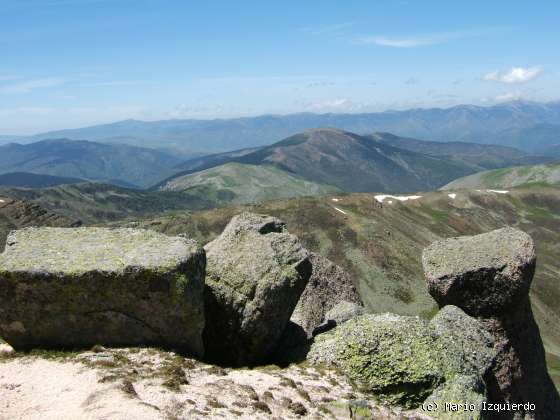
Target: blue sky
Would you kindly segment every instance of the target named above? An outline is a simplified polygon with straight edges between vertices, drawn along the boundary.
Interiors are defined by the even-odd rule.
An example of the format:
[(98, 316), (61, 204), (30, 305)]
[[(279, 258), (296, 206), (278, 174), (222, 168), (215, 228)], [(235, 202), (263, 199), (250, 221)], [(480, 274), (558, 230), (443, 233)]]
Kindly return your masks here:
[(516, 99), (544, 101), (560, 99), (560, 57), (558, 53), (560, 2), (540, 1), (321, 0), (246, 1), (112, 0), (0, 0), (0, 134), (27, 134), (53, 129), (75, 127), (130, 118), (145, 119), (230, 117), (268, 113), (313, 112), (361, 112), (418, 107), (446, 107), (461, 103), (489, 104)]

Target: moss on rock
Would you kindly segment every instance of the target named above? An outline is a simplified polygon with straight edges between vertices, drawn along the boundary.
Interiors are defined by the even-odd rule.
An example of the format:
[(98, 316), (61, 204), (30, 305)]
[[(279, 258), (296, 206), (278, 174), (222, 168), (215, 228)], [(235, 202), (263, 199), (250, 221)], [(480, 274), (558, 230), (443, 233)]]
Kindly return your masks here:
[(351, 320), (330, 332), (317, 336), (307, 359), (313, 364), (324, 363), (338, 367), (362, 390), (371, 392), (385, 402), (406, 407), (414, 407), (420, 404), (445, 378), (440, 368), (436, 343), (437, 337), (428, 327), (427, 322), (415, 317), (407, 317), (389, 314), (382, 315), (365, 315)]
[(286, 232), (284, 223), (274, 217), (244, 213), (233, 218), (220, 237), (205, 246), (208, 261), (205, 296), (207, 326), (204, 332), (204, 338), (208, 361), (231, 366), (253, 365), (263, 362), (273, 351), (311, 274), (311, 266), (307, 252), (301, 245), (296, 237)]
[[(338, 368), (362, 390), (371, 393), (385, 403), (413, 409), (418, 406), (435, 391), (448, 382), (460, 376), (470, 377), (479, 382), (483, 374), (490, 368), (495, 356), (493, 342), (478, 321), (468, 316), (457, 307), (445, 307), (431, 323), (416, 317), (409, 317), (390, 314), (376, 315), (364, 315), (350, 320), (331, 331), (317, 336), (306, 359), (313, 364), (324, 364)], [(481, 398), (486, 398), (483, 391)]]
[(171, 237), (151, 231), (129, 229), (79, 228), (75, 229), (53, 228), (30, 228), (10, 233), (5, 252), (0, 255), (0, 335), (16, 349), (47, 348), (86, 348), (98, 344), (118, 346), (145, 344), (163, 345), (198, 356), (203, 355), (202, 332), (204, 327), (203, 290), (205, 263), (204, 251), (194, 241), (180, 237)]

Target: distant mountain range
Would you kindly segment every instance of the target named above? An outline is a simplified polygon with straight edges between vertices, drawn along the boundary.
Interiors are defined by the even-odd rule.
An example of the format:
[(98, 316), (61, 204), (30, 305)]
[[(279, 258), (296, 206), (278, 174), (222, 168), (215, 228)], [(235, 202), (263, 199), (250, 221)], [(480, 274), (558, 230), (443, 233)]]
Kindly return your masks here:
[(560, 102), (538, 103), (517, 101), (486, 107), (467, 105), (461, 105), (449, 108), (416, 109), (358, 114), (319, 114), (305, 113), (286, 115), (266, 115), (254, 117), (208, 120), (181, 120), (145, 121), (129, 120), (83, 128), (49, 132), (17, 139), (18, 142), (30, 143), (43, 139), (61, 138), (82, 139), (107, 143), (122, 143), (151, 148), (180, 150), (183, 155), (208, 154), (266, 145), (308, 129), (324, 127), (333, 127), (360, 134), (367, 134), (377, 131), (389, 132), (402, 136), (441, 142), (458, 141), (514, 146), (530, 152), (538, 152), (551, 145), (560, 144)]
[(339, 191), (350, 192), (408, 192), (438, 188), (457, 178), (484, 170), (525, 164), (542, 163), (552, 160), (553, 156), (539, 157), (510, 147), (458, 142), (440, 143), (400, 137), (389, 133), (375, 133), (364, 136), (333, 128), (307, 130), (271, 145), (216, 154), (185, 161), (166, 152), (133, 146), (61, 139), (47, 140), (23, 145), (12, 143), (0, 147), (0, 185), (20, 187), (39, 188), (90, 181), (107, 183), (127, 188), (149, 188), (155, 190), (183, 191), (215, 205), (231, 202), (239, 203)]
[(481, 170), (499, 168), (509, 166), (542, 163), (548, 159), (552, 159), (548, 153), (543, 152), (543, 156), (531, 155), (518, 149), (511, 147), (495, 145), (488, 145), (464, 142), (445, 142), (426, 141), (409, 138), (398, 137), (390, 133), (375, 133), (365, 137), (382, 142), (385, 144), (419, 153), (446, 158), (453, 161), (458, 161), (470, 165), (477, 170)]
[(442, 188), (443, 189), (478, 188), (489, 188), (502, 189), (523, 186), (527, 186), (531, 184), (552, 186), (553, 185), (560, 185), (560, 161), (548, 164), (505, 168), (477, 173), (469, 176), (463, 177), (453, 181)]
[(176, 171), (172, 168), (183, 160), (169, 154), (152, 149), (118, 144), (105, 144), (86, 141), (74, 141), (66, 139), (56, 139), (46, 140), (24, 145), (12, 143), (0, 147), (0, 174), (15, 172), (23, 172), (61, 177), (79, 178), (86, 180), (107, 182), (123, 186), (138, 187), (147, 187), (171, 175)]
[[(256, 167), (260, 167), (261, 186), (290, 186), (294, 176), (321, 186), (329, 186), (345, 192), (409, 192), (430, 190), (441, 186), (461, 176), (492, 168), (547, 161), (549, 158), (532, 156), (513, 148), (466, 143), (439, 143), (399, 137), (388, 133), (379, 133), (363, 136), (336, 129), (312, 129), (265, 147), (221, 154), (195, 159), (181, 164), (175, 169), (185, 169), (156, 186), (156, 189), (180, 191), (196, 188), (210, 188), (215, 195), (220, 191), (224, 195), (244, 196), (250, 188), (247, 174), (256, 172)], [(301, 189), (292, 195), (305, 195)], [(278, 198), (291, 196), (284, 192)], [(274, 172), (263, 168), (277, 168)], [(307, 195), (314, 194), (310, 188)]]

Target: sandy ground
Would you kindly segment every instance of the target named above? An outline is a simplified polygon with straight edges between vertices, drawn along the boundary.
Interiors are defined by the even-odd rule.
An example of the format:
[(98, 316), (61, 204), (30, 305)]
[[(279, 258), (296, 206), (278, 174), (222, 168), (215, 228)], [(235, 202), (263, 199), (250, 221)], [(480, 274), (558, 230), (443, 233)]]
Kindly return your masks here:
[(353, 388), (345, 379), (333, 371), (320, 371), (306, 366), (293, 366), (283, 369), (271, 366), (253, 369), (225, 369), (208, 365), (155, 349), (125, 349), (65, 354), (43, 352), (35, 355), (10, 354), (0, 349), (0, 419), (55, 419), (59, 420), (92, 419), (130, 420), (137, 419), (195, 419), (202, 418), (231, 419), (350, 418), (350, 413), (371, 413), (376, 418), (422, 418), (411, 413), (401, 413), (377, 406)]

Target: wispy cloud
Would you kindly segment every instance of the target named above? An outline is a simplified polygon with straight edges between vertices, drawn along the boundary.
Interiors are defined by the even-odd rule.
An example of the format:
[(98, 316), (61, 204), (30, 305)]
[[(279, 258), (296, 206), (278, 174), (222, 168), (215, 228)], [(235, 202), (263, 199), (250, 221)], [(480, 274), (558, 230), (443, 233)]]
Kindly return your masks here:
[(429, 46), (446, 43), (453, 40), (467, 38), (483, 36), (511, 29), (509, 28), (484, 28), (480, 29), (474, 29), (458, 31), (444, 32), (406, 36), (392, 36), (380, 35), (358, 38), (354, 43), (366, 45), (373, 45), (396, 48), (408, 48)]
[(155, 84), (155, 82), (146, 81), (124, 80), (118, 80), (116, 81), (104, 81), (87, 83), (76, 85), (74, 86), (81, 87), (115, 87), (134, 86), (138, 86)]
[(407, 85), (414, 85), (419, 83), (419, 80), (417, 78), (411, 77), (404, 81), (404, 83)]
[(326, 35), (339, 35), (345, 31), (345, 30), (354, 26), (358, 23), (353, 21), (351, 22), (345, 22), (325, 25), (300, 28), (299, 29), (300, 32), (308, 33), (315, 36)]
[(541, 66), (535, 66), (526, 68), (520, 67), (515, 67), (505, 71), (494, 71), (487, 74), (483, 76), (483, 79), (489, 81), (495, 81), (508, 84), (514, 84), (525, 83), (534, 79), (540, 75), (543, 70)]
[(347, 98), (338, 98), (340, 99), (335, 99), (320, 101), (300, 101), (296, 104), (304, 109), (303, 110), (310, 112), (358, 112), (366, 110), (370, 108), (372, 104), (361, 103), (363, 102), (357, 102)]
[(495, 97), (494, 100), (496, 102), (506, 102), (515, 101), (523, 99), (523, 95), (519, 92), (509, 92), (502, 94)]
[(49, 78), (44, 78), (29, 80), (24, 81), (0, 86), (0, 94), (22, 94), (29, 93), (37, 89), (49, 88), (52, 87), (59, 86), (65, 83), (67, 79), (55, 77), (51, 77)]

